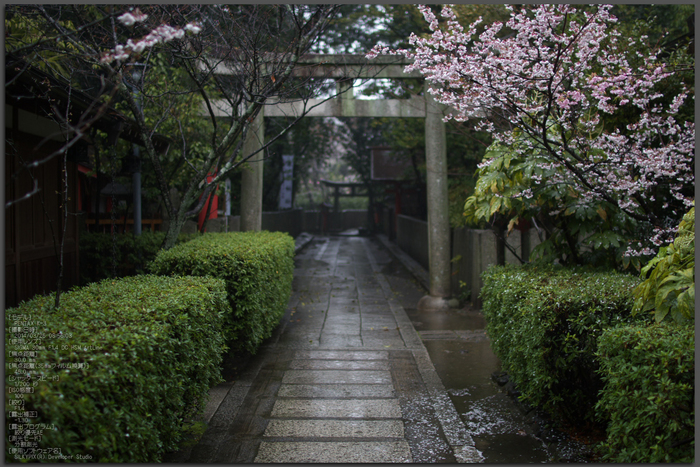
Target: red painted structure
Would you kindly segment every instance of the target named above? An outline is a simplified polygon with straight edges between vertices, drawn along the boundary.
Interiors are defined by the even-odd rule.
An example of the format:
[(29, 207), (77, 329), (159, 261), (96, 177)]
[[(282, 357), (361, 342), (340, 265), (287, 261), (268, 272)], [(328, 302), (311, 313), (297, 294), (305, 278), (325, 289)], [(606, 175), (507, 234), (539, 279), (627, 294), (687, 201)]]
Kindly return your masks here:
[[(202, 227), (204, 223), (207, 209), (210, 203), (212, 204), (209, 208), (209, 215), (208, 219), (214, 219), (218, 218), (218, 196), (214, 194), (210, 194), (207, 198), (207, 200), (199, 214), (198, 221), (198, 230), (202, 231)], [(214, 179), (215, 175), (210, 173), (207, 177), (207, 183), (211, 182)]]

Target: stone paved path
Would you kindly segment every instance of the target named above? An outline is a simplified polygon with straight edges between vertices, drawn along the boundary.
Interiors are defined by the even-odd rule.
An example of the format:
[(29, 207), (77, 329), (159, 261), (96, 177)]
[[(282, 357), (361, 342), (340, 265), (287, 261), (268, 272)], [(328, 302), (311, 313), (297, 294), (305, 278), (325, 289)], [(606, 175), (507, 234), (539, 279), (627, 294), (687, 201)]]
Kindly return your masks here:
[(479, 462), (481, 458), (445, 390), (415, 330), (382, 272), (382, 266), (392, 261), (390, 255), (377, 240), (363, 237), (317, 237), (297, 256), (293, 294), (282, 324), (237, 381), (217, 388), (212, 392), (216, 411), (210, 408), (208, 430), (184, 461), (190, 463), (307, 463)]

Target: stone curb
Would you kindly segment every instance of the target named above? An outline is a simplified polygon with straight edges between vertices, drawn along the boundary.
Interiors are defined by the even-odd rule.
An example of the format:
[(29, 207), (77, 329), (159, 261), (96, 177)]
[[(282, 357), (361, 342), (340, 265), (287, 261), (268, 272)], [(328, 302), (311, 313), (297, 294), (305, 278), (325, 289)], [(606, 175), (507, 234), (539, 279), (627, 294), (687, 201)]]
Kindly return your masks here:
[[(435, 411), (448, 443), (452, 449), (458, 463), (481, 463), (484, 459), (480, 452), (476, 449), (474, 441), (456, 410), (439, 376), (419, 335), (402, 306), (395, 299), (391, 298), (390, 286), (376, 264), (367, 244), (364, 244), (372, 267), (375, 272), (391, 308), (394, 313), (399, 324), (402, 337), (412, 352), (422, 379), (428, 390)], [(416, 262), (397, 247), (392, 246), (385, 235), (377, 235), (383, 245), (429, 290), (426, 284), (428, 273)]]
[(429, 277), (429, 273), (416, 261), (408, 255), (396, 245), (391, 242), (386, 235), (382, 234), (375, 235), (382, 243), (403, 265), (420, 283), (425, 288), (426, 292), (430, 290)]
[(306, 232), (302, 232), (299, 236), (296, 237), (295, 242), (295, 254), (297, 254), (306, 246), (313, 240), (314, 236)]

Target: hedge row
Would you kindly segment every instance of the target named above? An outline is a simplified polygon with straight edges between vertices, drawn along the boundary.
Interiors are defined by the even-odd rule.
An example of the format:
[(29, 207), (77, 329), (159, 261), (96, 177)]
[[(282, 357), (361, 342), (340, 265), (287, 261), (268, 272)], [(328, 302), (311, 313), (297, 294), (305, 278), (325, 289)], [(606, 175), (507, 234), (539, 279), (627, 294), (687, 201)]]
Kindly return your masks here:
[[(294, 241), (287, 234), (263, 232), (200, 235), (191, 245), (182, 243), (172, 250), (158, 254), (152, 269), (162, 275), (143, 275), (119, 279), (108, 279), (63, 294), (60, 309), (53, 309), (53, 296), (39, 296), (6, 312), (6, 388), (6, 423), (9, 435), (25, 422), (10, 412), (37, 414), (28, 422), (36, 427), (47, 425), (56, 429), (41, 429), (40, 449), (60, 448), (63, 459), (76, 461), (123, 462), (158, 462), (163, 453), (177, 449), (185, 422), (205, 406), (208, 389), (221, 381), (220, 366), (227, 343), (236, 349), (254, 352), (279, 322), (290, 296), (293, 271)], [(8, 437), (6, 459), (23, 460), (15, 441)], [(133, 245), (156, 247), (158, 235), (145, 234)], [(120, 245), (122, 259), (135, 254), (126, 245)], [(56, 461), (56, 457), (46, 457), (38, 460)]]
[(601, 394), (597, 409), (604, 418), (608, 419), (607, 440), (601, 447), (604, 460), (623, 463), (694, 462), (695, 457), (694, 446), (695, 419), (694, 415), (694, 352), (695, 334), (693, 325), (680, 326), (670, 323), (663, 323), (650, 326), (632, 326), (609, 329), (600, 337), (598, 350), (605, 387)]
[(511, 375), (521, 393), (521, 399), (543, 409), (555, 418), (562, 417), (571, 423), (593, 422), (607, 428), (607, 441), (600, 446), (603, 459), (617, 462), (688, 462), (694, 460), (694, 326), (671, 323), (652, 324), (653, 316), (649, 313), (632, 316), (633, 292), (640, 282), (638, 278), (613, 272), (598, 272), (549, 266), (527, 265), (523, 267), (505, 266), (492, 267), (484, 273), (483, 308), (493, 349), (502, 362), (503, 369)]
[(631, 276), (607, 272), (593, 272), (582, 269), (568, 269), (564, 267), (527, 265), (523, 267), (505, 266), (492, 267), (484, 273), (483, 308), (494, 351), (501, 360), (504, 371), (509, 373), (521, 392), (522, 399), (534, 406), (540, 407), (552, 415), (561, 416), (573, 423), (596, 421), (595, 405), (603, 383), (597, 372), (599, 366), (596, 354), (598, 337), (607, 328), (631, 322), (632, 292), (639, 280)]
[[(166, 234), (165, 232), (158, 232), (144, 231), (139, 237), (129, 233), (118, 233), (114, 235), (114, 240), (110, 233), (95, 233), (85, 232), (80, 234), (80, 251), (81, 261), (80, 280), (83, 285), (108, 278), (114, 277), (113, 270), (113, 264), (116, 260), (116, 277), (130, 276), (146, 269), (146, 265), (152, 261), (163, 246)], [(196, 238), (199, 234), (179, 234), (177, 244), (186, 242)]]
[[(53, 296), (39, 296), (6, 311), (5, 343), (6, 379), (5, 411), (7, 433), (11, 434), (9, 423), (17, 423), (9, 411), (36, 411), (37, 417), (28, 419), (32, 425), (49, 424), (57, 429), (42, 429), (39, 448), (60, 448), (61, 454), (73, 461), (114, 462), (158, 462), (164, 452), (177, 448), (184, 420), (202, 408), (209, 388), (221, 382), (219, 364), (225, 347), (221, 332), (223, 320), (230, 310), (223, 281), (211, 278), (142, 276), (116, 280), (110, 279), (62, 294), (61, 308), (53, 309)], [(8, 389), (34, 385), (33, 392), (17, 396)], [(18, 460), (14, 444), (8, 441), (6, 459)], [(28, 338), (18, 337), (18, 331), (29, 332)], [(35, 362), (35, 369), (27, 368), (26, 361)], [(9, 402), (24, 399), (22, 407)]]
[(150, 272), (161, 275), (213, 276), (225, 281), (232, 312), (225, 321), (224, 332), (227, 344), (234, 352), (246, 352), (255, 353), (263, 340), (269, 337), (283, 315), (290, 297), (294, 265), (294, 240), (284, 232), (257, 232), (207, 233), (191, 241), (160, 252), (150, 266)]

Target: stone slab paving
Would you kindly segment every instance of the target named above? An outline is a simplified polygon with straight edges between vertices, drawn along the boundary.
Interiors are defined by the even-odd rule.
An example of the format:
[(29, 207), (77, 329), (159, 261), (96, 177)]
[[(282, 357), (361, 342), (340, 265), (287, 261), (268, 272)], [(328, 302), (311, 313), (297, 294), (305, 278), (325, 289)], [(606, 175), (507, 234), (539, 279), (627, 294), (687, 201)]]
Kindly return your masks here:
[(481, 460), (472, 440), (449, 398), (420, 339), (380, 269), (393, 258), (378, 241), (362, 237), (316, 237), (297, 255), (293, 292), (287, 312), (275, 334), (261, 349), (246, 371), (221, 399), (222, 388), (217, 389), (218, 408), (209, 418), (207, 431), (183, 462), (192, 463), (314, 463), (476, 462)]
[(389, 366), (388, 361), (376, 360), (361, 360), (357, 361), (349, 359), (345, 360), (318, 360), (296, 359), (290, 363), (290, 369), (305, 370), (342, 370), (346, 371), (351, 370), (382, 370), (389, 371)]
[(279, 397), (298, 398), (342, 399), (347, 398), (392, 398), (394, 393), (392, 384), (334, 384), (314, 385), (295, 384), (291, 385), (281, 385), (278, 395)]
[(403, 423), (399, 420), (315, 420), (271, 420), (263, 436), (268, 437), (325, 438), (403, 438), (404, 434)]
[(255, 463), (375, 463), (412, 462), (410, 447), (406, 441), (362, 442), (342, 442), (279, 442), (273, 443), (263, 442), (260, 447), (259, 453), (256, 459)]
[(270, 418), (277, 418), (344, 419), (348, 418), (359, 419), (400, 419), (402, 415), (398, 400), (394, 399), (280, 399), (275, 402)]
[(355, 384), (386, 384), (391, 383), (391, 375), (389, 371), (349, 370), (290, 370), (285, 373), (282, 383), (287, 384)]

